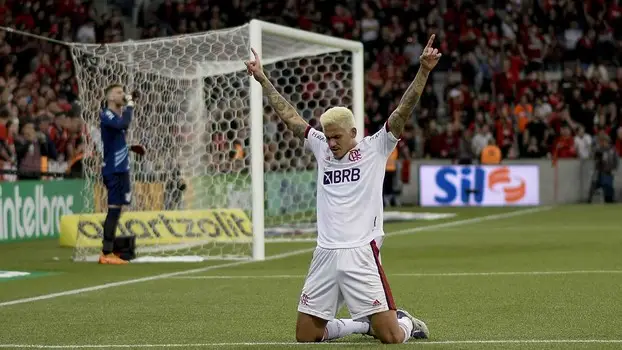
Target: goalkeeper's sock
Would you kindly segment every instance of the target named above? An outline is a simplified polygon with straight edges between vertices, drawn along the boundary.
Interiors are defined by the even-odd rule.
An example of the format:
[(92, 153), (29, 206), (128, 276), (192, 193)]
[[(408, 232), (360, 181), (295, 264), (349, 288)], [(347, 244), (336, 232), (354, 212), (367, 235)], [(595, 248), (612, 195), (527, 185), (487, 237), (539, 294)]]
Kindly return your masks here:
[(120, 218), (121, 214), (121, 208), (113, 208), (108, 208), (108, 213), (105, 220), (103, 230), (104, 228), (103, 237), (103, 246), (102, 253), (105, 255), (109, 254), (113, 252), (113, 248), (116, 228)]
[(369, 330), (370, 324), (366, 322), (361, 322), (355, 321), (351, 319), (336, 319), (328, 322), (325, 329), (324, 336), (322, 341), (332, 340), (344, 337), (348, 335), (355, 334), (366, 334)]
[(411, 319), (406, 317), (404, 317), (398, 319), (398, 324), (400, 328), (404, 331), (404, 338), (403, 343), (405, 343), (411, 338), (411, 334), (413, 330), (414, 326), (414, 325)]

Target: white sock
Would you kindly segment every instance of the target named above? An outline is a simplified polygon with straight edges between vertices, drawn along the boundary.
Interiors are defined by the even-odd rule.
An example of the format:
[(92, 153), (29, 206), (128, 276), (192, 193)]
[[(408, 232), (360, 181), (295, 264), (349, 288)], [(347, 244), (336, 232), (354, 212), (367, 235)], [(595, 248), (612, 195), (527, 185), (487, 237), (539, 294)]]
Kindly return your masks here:
[(368, 323), (364, 322), (355, 321), (351, 319), (336, 319), (328, 322), (326, 326), (323, 341), (326, 341), (341, 338), (353, 334), (364, 334), (368, 332), (370, 327)]
[(404, 317), (397, 320), (400, 327), (404, 332), (404, 339), (403, 343), (405, 343), (410, 339), (412, 330), (413, 330), (414, 326), (413, 322), (408, 318)]

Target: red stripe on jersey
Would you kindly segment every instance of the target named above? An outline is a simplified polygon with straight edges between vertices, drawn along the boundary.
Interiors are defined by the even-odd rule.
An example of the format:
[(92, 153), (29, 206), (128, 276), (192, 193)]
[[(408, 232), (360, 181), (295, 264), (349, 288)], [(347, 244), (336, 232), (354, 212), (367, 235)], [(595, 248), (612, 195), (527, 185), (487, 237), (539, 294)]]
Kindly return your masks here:
[(307, 138), (308, 138), (308, 135), (311, 129), (311, 126), (309, 125), (308, 124), (304, 133), (304, 137)]
[(389, 126), (388, 122), (385, 122), (385, 128), (386, 132), (390, 132)]
[(380, 262), (379, 255), (380, 253), (375, 241), (376, 240), (372, 240), (370, 244), (373, 252), (375, 262), (377, 266), (378, 271), (387, 301), (387, 304), (390, 310), (397, 310), (393, 296), (385, 273)]

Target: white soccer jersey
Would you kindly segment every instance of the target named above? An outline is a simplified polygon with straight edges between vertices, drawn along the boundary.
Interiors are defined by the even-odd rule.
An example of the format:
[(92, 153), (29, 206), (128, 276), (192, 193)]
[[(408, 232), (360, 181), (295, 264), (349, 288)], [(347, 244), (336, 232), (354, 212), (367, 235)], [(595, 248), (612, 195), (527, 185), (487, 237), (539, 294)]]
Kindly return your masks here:
[(317, 212), (318, 246), (327, 249), (353, 248), (367, 245), (376, 237), (383, 236), (383, 197), (382, 193), (387, 159), (399, 141), (388, 129), (387, 123), (383, 128), (372, 136), (366, 137), (360, 142), (340, 160), (335, 159), (329, 147), (324, 134), (310, 127), (305, 132), (305, 146), (314, 153), (318, 166), (317, 191)]

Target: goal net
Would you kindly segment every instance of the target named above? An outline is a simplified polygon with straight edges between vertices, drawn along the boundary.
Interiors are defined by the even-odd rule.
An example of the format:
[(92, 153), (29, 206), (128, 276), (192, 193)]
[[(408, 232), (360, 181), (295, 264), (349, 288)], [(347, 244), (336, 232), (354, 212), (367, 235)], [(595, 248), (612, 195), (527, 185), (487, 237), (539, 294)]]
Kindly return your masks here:
[(261, 87), (246, 75), (243, 61), (249, 59), (251, 45), (260, 52), (265, 71), (277, 88), (312, 126), (319, 128), (319, 115), (333, 105), (352, 107), (362, 126), (362, 50), (359, 43), (306, 32), (258, 21), (243, 26), (198, 34), (104, 45), (72, 44), (71, 49), (76, 68), (83, 118), (89, 132), (86, 148), (84, 196), (89, 213), (78, 214), (74, 261), (95, 260), (101, 248), (102, 224), (106, 210), (106, 193), (101, 181), (101, 148), (99, 132), (99, 111), (104, 99), (103, 88), (114, 83), (124, 84), (127, 91), (140, 91), (132, 125), (128, 133), (128, 144), (143, 144), (149, 152), (143, 157), (131, 155), (132, 203), (122, 217), (116, 236), (135, 236), (138, 261), (194, 261), (206, 259), (263, 259), (265, 243), (314, 239), (316, 167), (312, 154), (304, 149), (303, 140), (297, 139), (278, 118), (261, 96)]

